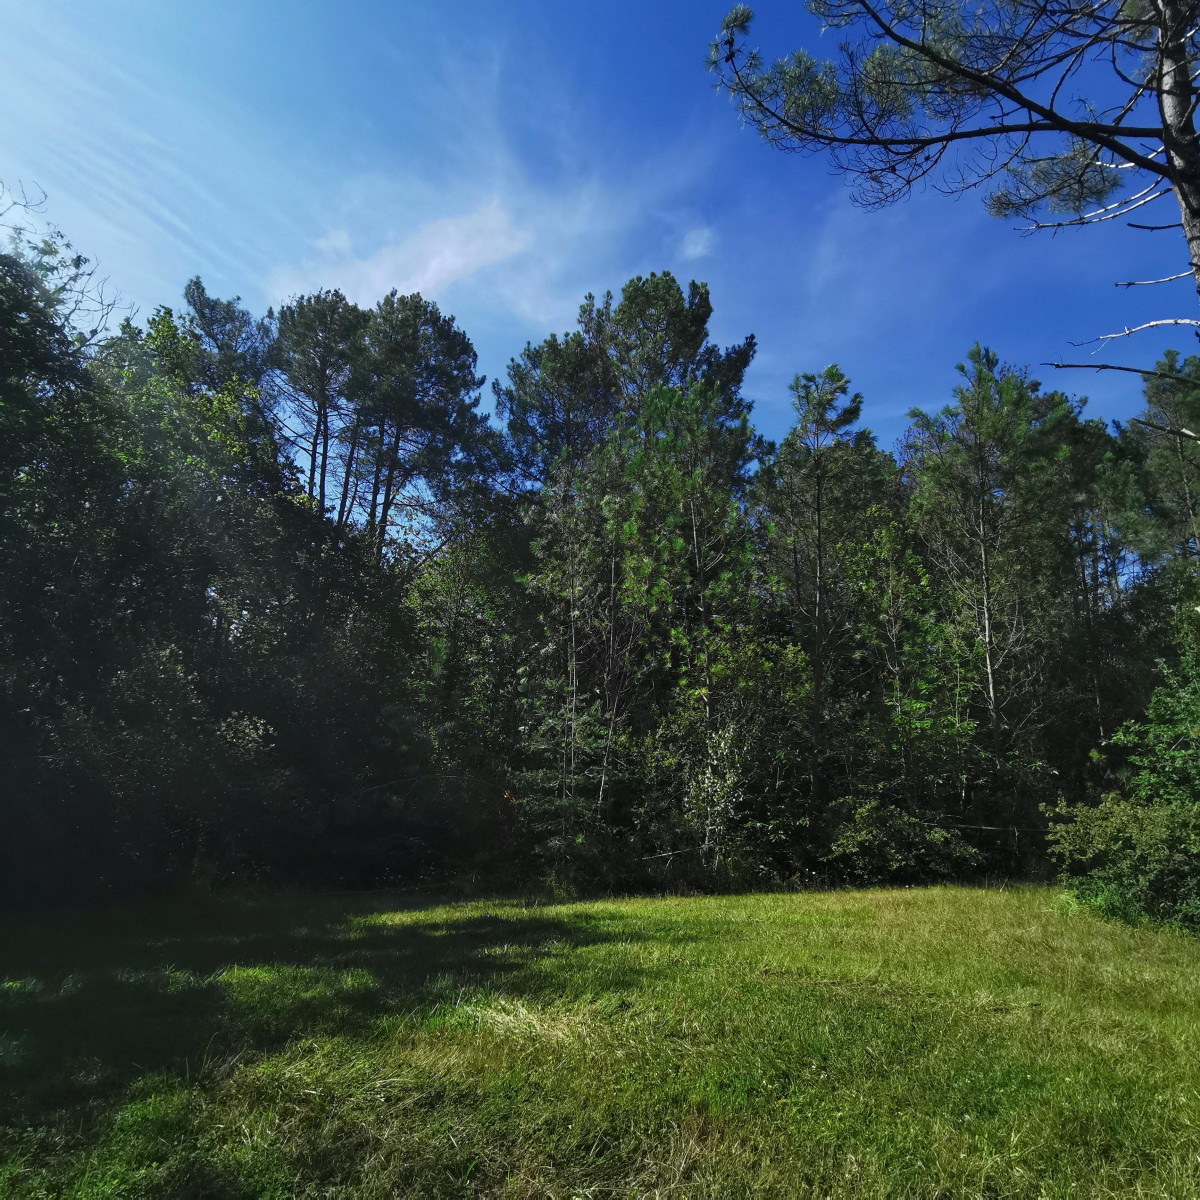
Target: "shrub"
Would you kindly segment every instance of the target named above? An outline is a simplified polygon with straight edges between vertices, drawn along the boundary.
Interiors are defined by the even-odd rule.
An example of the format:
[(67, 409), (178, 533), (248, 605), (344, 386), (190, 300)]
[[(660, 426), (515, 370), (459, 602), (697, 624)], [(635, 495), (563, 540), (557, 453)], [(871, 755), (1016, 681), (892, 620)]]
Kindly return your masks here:
[(1051, 834), (1055, 853), (1064, 867), (1067, 879), (1076, 897), (1105, 915), (1135, 923), (1150, 921), (1173, 924), (1200, 931), (1200, 806), (1193, 802), (1154, 803), (1110, 793), (1094, 808), (1075, 807), (1067, 821), (1059, 824)]
[(1052, 851), (1062, 869), (1064, 879), (1078, 898), (1102, 913), (1132, 922), (1149, 921), (1173, 924), (1200, 932), (1200, 663), (1189, 655), (1178, 673), (1164, 668), (1164, 682), (1151, 697), (1145, 721), (1128, 724), (1111, 740), (1114, 747), (1127, 753), (1128, 767), (1123, 787), (1105, 795), (1097, 806), (1059, 806), (1050, 836)]
[(840, 879), (857, 884), (895, 883), (926, 883), (969, 875), (979, 862), (979, 853), (966, 843), (957, 830), (945, 826), (937, 820), (938, 814), (916, 814), (873, 800), (852, 805), (825, 860)]

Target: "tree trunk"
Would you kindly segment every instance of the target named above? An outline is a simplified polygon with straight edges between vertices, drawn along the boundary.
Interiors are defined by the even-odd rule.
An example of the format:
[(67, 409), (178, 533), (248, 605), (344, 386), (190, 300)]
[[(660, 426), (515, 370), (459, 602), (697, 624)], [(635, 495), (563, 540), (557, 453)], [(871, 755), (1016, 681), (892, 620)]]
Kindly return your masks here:
[(398, 464), (401, 430), (398, 423), (387, 461), (382, 503), (377, 531), (377, 547), (379, 555), (382, 556), (386, 537), (386, 531), (391, 508), (395, 498), (395, 486)]
[(372, 538), (376, 537), (377, 530), (378, 510), (381, 488), (383, 461), (383, 452), (385, 433), (384, 424), (381, 419), (379, 426), (379, 435), (376, 450), (368, 525)]
[(698, 523), (694, 499), (689, 505), (692, 528), (694, 558), (698, 592), (698, 605), (699, 629), (703, 647), (704, 703), (706, 728), (710, 734), (714, 731), (715, 719), (713, 707), (709, 622), (709, 615), (706, 611), (705, 594), (707, 584), (705, 567), (699, 539)]
[(812, 699), (810, 721), (810, 734), (812, 746), (810, 761), (810, 787), (812, 801), (819, 806), (823, 805), (825, 788), (822, 758), (826, 680), (824, 652), (825, 646), (823, 623), (826, 618), (826, 610), (824, 589), (823, 466), (820, 458), (821, 450), (819, 433), (814, 436), (813, 450), (815, 462), (814, 520), (815, 526), (814, 581), (814, 603), (812, 637)]
[(994, 742), (999, 737), (999, 717), (994, 655), (994, 622), (991, 565), (988, 551), (986, 522), (984, 508), (986, 501), (981, 494), (979, 502), (979, 545), (981, 568), (980, 591), (983, 644), (984, 642), (987, 704), (990, 724)]
[(310, 463), (307, 487), (307, 493), (310, 498), (314, 497), (321, 427), (321, 408), (319, 402), (315, 408), (313, 435), (310, 451)]
[(360, 422), (356, 416), (353, 424), (343, 479), (336, 525), (340, 529), (346, 521), (351, 477), (353, 473), (355, 459), (360, 430)]
[(1158, 104), (1163, 127), (1164, 145), (1173, 191), (1179, 207), (1183, 232), (1189, 248), (1189, 258), (1197, 293), (1200, 298), (1200, 143), (1195, 126), (1195, 102), (1187, 44), (1190, 28), (1195, 18), (1195, 4), (1168, 2), (1160, 8)]
[(321, 460), (319, 478), (319, 510), (323, 516), (326, 510), (326, 484), (329, 450), (329, 410), (327, 402), (323, 407), (321, 426)]

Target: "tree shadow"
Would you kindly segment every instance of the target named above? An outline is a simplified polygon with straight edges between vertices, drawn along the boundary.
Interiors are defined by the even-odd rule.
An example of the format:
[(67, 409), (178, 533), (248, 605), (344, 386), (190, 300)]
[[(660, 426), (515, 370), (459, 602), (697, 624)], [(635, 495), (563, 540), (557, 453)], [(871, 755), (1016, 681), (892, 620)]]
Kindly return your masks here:
[(272, 1053), (292, 1040), (319, 1036), (368, 1037), (385, 1017), (423, 1017), (475, 989), (534, 1003), (586, 998), (600, 991), (633, 991), (643, 984), (646, 972), (625, 956), (590, 967), (574, 953), (582, 948), (637, 939), (626, 923), (591, 912), (527, 909), (503, 902), (463, 912), (429, 907), (409, 897), (283, 896), (254, 901), (196, 900), (87, 916), (10, 923), (0, 939), (0, 1124), (26, 1128), (121, 1094), (136, 1077), (165, 1072), (188, 1078), (222, 1063)]

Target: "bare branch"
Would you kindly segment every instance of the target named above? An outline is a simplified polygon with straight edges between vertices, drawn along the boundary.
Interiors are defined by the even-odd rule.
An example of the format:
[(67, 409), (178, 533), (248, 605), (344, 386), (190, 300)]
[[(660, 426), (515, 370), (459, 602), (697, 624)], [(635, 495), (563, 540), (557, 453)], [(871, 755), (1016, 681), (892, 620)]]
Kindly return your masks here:
[[(31, 196), (22, 182), (18, 181), (16, 188), (9, 187), (0, 180), (0, 222), (15, 209), (30, 214), (44, 212), (47, 196), (45, 192), (39, 185), (34, 185), (38, 194)], [(19, 232), (22, 227), (0, 223), (0, 228), (5, 228), (15, 233)]]
[(1161, 425), (1135, 417), (1133, 422), (1154, 430), (1172, 435), (1179, 438), (1200, 442), (1200, 435), (1184, 427), (1174, 427)]
[(1035, 222), (1025, 227), (1027, 232), (1093, 224), (1119, 218), (1153, 201), (1171, 194), (1170, 190), (1156, 190), (1150, 196), (1145, 193), (1158, 188), (1160, 183), (1156, 180), (1154, 184), (1140, 193), (1109, 206), (1065, 220), (1050, 222)]
[(1193, 273), (1189, 270), (1156, 280), (1128, 281), (1115, 282), (1114, 286), (1119, 287), (1146, 286), (1164, 283), (1192, 277)]
[(1181, 318), (1166, 318), (1148, 322), (1116, 332), (1102, 335), (1082, 342), (1073, 342), (1072, 345), (1080, 346), (1122, 338), (1153, 328), (1171, 326), (1189, 326), (1195, 328), (1200, 328), (1200, 320)]
[(1159, 378), (1174, 381), (1180, 380), (1181, 376), (1161, 371), (1111, 364), (1102, 364), (1090, 363), (1086, 364), (1054, 362), (1044, 362), (1038, 365), (1059, 369), (1082, 369), (1098, 371), (1115, 371), (1136, 374), (1143, 377)]

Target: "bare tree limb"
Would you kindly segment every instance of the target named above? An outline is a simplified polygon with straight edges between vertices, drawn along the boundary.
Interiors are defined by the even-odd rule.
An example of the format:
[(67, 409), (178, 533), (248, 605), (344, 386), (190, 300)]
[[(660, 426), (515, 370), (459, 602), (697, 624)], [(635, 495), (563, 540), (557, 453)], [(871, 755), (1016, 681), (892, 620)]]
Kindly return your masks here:
[(1152, 280), (1144, 280), (1124, 281), (1116, 282), (1114, 286), (1119, 287), (1146, 286), (1169, 282), (1192, 277), (1192, 271), (1185, 271), (1170, 276)]
[(1109, 206), (1065, 220), (1048, 222), (1034, 222), (1025, 227), (1027, 232), (1095, 224), (1119, 218), (1155, 200), (1171, 195), (1170, 189), (1156, 190), (1160, 185), (1158, 181), (1142, 192)]
[(1059, 369), (1082, 369), (1100, 371), (1115, 371), (1135, 374), (1145, 377), (1160, 378), (1173, 381), (1179, 380), (1182, 376), (1160, 371), (1112, 364), (1044, 362), (1039, 365)]
[(1200, 435), (1184, 427), (1177, 427), (1165, 426), (1134, 417), (1133, 422), (1154, 430), (1166, 433), (1182, 439), (1200, 442)]
[(1171, 326), (1187, 326), (1200, 329), (1200, 320), (1184, 318), (1166, 318), (1148, 322), (1132, 327), (1127, 327), (1121, 331), (1106, 334), (1081, 342), (1073, 342), (1072, 345), (1081, 346), (1123, 338), (1153, 328)]

